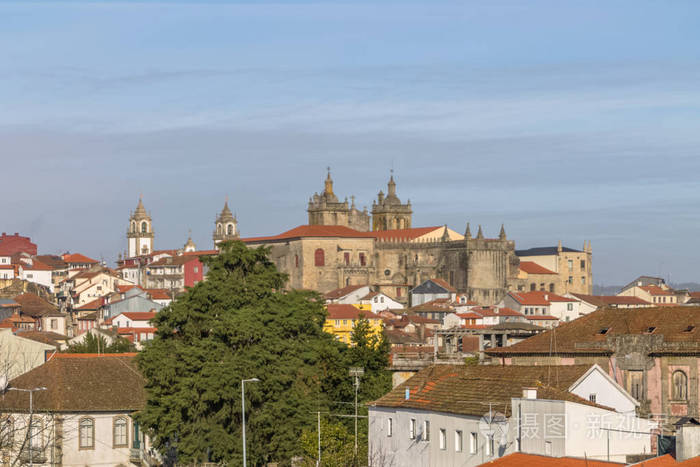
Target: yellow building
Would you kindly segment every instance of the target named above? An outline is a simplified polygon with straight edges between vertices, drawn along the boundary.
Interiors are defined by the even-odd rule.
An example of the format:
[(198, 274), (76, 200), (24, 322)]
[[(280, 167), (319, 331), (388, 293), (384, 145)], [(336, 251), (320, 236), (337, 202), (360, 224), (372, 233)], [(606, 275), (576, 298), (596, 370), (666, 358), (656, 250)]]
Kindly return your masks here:
[(372, 331), (377, 334), (381, 333), (383, 326), (382, 320), (371, 312), (358, 310), (355, 306), (344, 304), (327, 304), (328, 316), (323, 326), (324, 331), (334, 335), (336, 339), (347, 344), (351, 344), (351, 335), (357, 322), (361, 316), (368, 320)]

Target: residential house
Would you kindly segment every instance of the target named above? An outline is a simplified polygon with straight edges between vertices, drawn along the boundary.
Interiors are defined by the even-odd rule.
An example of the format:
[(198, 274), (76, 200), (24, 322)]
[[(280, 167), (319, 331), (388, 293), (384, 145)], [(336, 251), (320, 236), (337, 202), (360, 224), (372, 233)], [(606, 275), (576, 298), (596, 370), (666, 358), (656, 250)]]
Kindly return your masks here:
[(151, 448), (149, 439), (131, 415), (145, 407), (146, 397), (143, 378), (140, 374), (133, 354), (56, 354), (45, 363), (11, 380), (8, 388), (26, 389), (43, 387), (47, 389), (32, 392), (33, 414), (30, 430), (30, 393), (8, 390), (0, 400), (0, 410), (12, 429), (9, 441), (2, 446), (2, 457), (12, 463), (27, 463), (31, 460), (35, 465), (159, 465), (159, 460)]
[(11, 256), (21, 252), (31, 255), (37, 255), (37, 245), (31, 242), (30, 237), (24, 237), (15, 232), (13, 235), (7, 235), (4, 231), (0, 236), (0, 255), (6, 255)]
[(44, 363), (47, 357), (56, 350), (55, 346), (32, 339), (28, 338), (26, 332), (15, 333), (13, 329), (5, 328), (0, 328), (0, 375), (10, 380)]
[(54, 289), (65, 279), (68, 277), (69, 265), (65, 262), (61, 256), (55, 255), (37, 255), (35, 258), (42, 263), (48, 265), (52, 270), (52, 282)]
[(664, 284), (660, 285), (649, 284), (651, 285), (636, 285), (624, 289), (619, 292), (618, 295), (636, 297), (640, 298), (656, 306), (663, 305), (675, 305), (679, 303), (675, 292)]
[(6, 318), (0, 322), (0, 328), (6, 329), (10, 329), (14, 332), (18, 330), (33, 330), (37, 329), (37, 324), (36, 320), (28, 316), (22, 315), (21, 313), (15, 312), (10, 316)]
[(359, 302), (360, 308), (368, 310), (375, 314), (376, 314), (384, 310), (401, 310), (404, 308), (403, 304), (395, 300), (382, 292), (370, 292), (362, 297)]
[(640, 403), (639, 412), (643, 415), (655, 415), (674, 421), (681, 417), (691, 417), (700, 418), (700, 374), (700, 308), (687, 306), (622, 309), (602, 308), (592, 313), (509, 347), (490, 349), (485, 353), (504, 365), (524, 365), (528, 366), (546, 364), (562, 365), (585, 364), (597, 364)]
[(407, 310), (407, 314), (414, 314), (426, 318), (437, 320), (444, 324), (444, 320), (447, 315), (456, 311), (453, 299), (449, 298), (437, 298), (419, 305), (413, 306)]
[(579, 300), (573, 297), (562, 296), (554, 293), (539, 291), (530, 291), (528, 292), (509, 292), (504, 299), (502, 304), (528, 316), (551, 316), (563, 322), (574, 320), (581, 316), (581, 309)]
[(410, 300), (410, 305), (413, 307), (427, 303), (439, 299), (445, 299), (452, 303), (456, 300), (457, 290), (446, 281), (439, 278), (433, 278), (425, 281), (413, 289), (409, 292)]
[(553, 293), (559, 293), (561, 286), (558, 273), (542, 266), (532, 261), (520, 261), (518, 278), (523, 282), (518, 285), (518, 291), (547, 291)]
[(199, 256), (192, 254), (182, 254), (178, 256), (170, 256), (164, 257), (147, 265), (146, 267), (145, 288), (152, 288), (182, 291), (186, 287), (192, 287), (198, 282), (204, 280), (204, 266), (199, 259)]
[(21, 312), (24, 317), (31, 318), (36, 322), (35, 330), (40, 330), (49, 331), (64, 335), (68, 334), (70, 322), (67, 314), (59, 311), (57, 306), (53, 304), (33, 293), (25, 293), (15, 297), (14, 300), (21, 305)]
[(25, 257), (18, 260), (21, 267), (20, 278), (27, 281), (32, 282), (45, 287), (52, 293), (54, 292), (53, 273), (53, 267), (33, 257)]
[(62, 260), (66, 263), (68, 269), (70, 270), (89, 269), (99, 264), (99, 262), (86, 256), (79, 253), (69, 254), (71, 253), (66, 253), (61, 256)]
[(594, 311), (599, 308), (603, 307), (618, 308), (638, 308), (653, 307), (653, 304), (639, 297), (614, 295), (610, 296), (600, 296), (581, 294), (571, 294), (571, 296), (579, 300), (582, 314), (587, 314)]
[[(610, 453), (610, 460), (625, 461), (627, 455), (650, 453), (656, 423), (638, 417), (628, 410), (631, 402), (621, 387), (603, 376), (604, 372), (587, 365), (573, 365), (569, 367), (532, 366), (522, 367), (483, 365), (453, 365), (441, 364), (424, 369), (379, 399), (369, 404), (369, 455), (380, 457), (393, 465), (430, 466), (475, 466), (517, 451), (557, 457), (583, 457), (600, 458)], [(572, 391), (572, 387), (595, 388), (596, 393), (609, 393), (608, 401), (620, 401), (619, 407), (606, 407)], [(635, 437), (606, 429), (627, 426), (646, 435)], [(613, 449), (609, 451), (608, 438)]]
[(351, 344), (351, 335), (358, 320), (363, 317), (369, 321), (371, 329), (374, 333), (381, 333), (383, 325), (381, 318), (370, 313), (364, 313), (352, 305), (342, 304), (327, 304), (328, 315), (324, 323), (323, 330), (334, 335), (336, 339), (347, 344)]
[(363, 297), (370, 293), (370, 285), (350, 285), (341, 288), (335, 289), (324, 294), (324, 296), (326, 303), (349, 304), (359, 304)]
[(70, 296), (71, 308), (78, 308), (83, 305), (96, 299), (115, 292), (118, 286), (128, 284), (128, 282), (120, 277), (112, 270), (105, 267), (97, 266), (93, 268), (82, 270), (64, 280), (61, 284), (62, 291)]
[(115, 317), (121, 313), (128, 312), (148, 312), (157, 311), (163, 308), (162, 301), (158, 302), (152, 300), (149, 291), (137, 287), (133, 287), (119, 294), (114, 294), (101, 308), (101, 318), (105, 320)]
[(554, 289), (558, 294), (575, 293), (591, 294), (593, 289), (592, 266), (592, 250), (590, 242), (585, 242), (582, 251), (562, 246), (560, 241), (557, 247), (539, 247), (514, 251), (521, 262), (533, 262), (545, 268), (558, 274), (558, 281), (554, 282), (550, 279), (538, 282), (531, 281), (522, 283), (530, 290), (532, 282), (537, 284), (536, 290), (542, 290), (540, 284), (544, 282), (546, 291), (551, 292), (549, 284), (554, 283)]
[(18, 271), (16, 265), (12, 264), (12, 255), (8, 253), (4, 253), (0, 250), (0, 279), (11, 280), (18, 276)]
[(137, 349), (141, 349), (144, 342), (149, 341), (153, 339), (157, 330), (150, 322), (156, 316), (156, 312), (123, 312), (113, 318), (109, 322), (115, 331), (122, 337), (127, 339), (136, 345)]
[(21, 310), (21, 305), (15, 301), (11, 299), (5, 298), (0, 298), (0, 320), (10, 317), (13, 313), (19, 313)]

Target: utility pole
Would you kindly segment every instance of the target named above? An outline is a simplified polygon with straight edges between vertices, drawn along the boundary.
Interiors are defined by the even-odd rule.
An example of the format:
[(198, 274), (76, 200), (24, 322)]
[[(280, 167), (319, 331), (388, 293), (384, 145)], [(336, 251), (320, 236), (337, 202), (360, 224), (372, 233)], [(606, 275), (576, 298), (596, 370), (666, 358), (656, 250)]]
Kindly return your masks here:
[(250, 379), (245, 379), (241, 381), (241, 392), (242, 400), (241, 398), (242, 408), (242, 433), (243, 455), (243, 467), (246, 467), (247, 463), (246, 454), (246, 442), (245, 419), (245, 391), (244, 387), (246, 382), (257, 382), (261, 381), (257, 378), (252, 378)]
[(354, 453), (355, 461), (357, 461), (358, 447), (358, 405), (358, 400), (359, 378), (364, 375), (364, 369), (360, 367), (351, 367), (349, 371), (350, 376), (354, 377), (355, 394), (354, 407), (355, 412), (354, 419)]
[(318, 441), (318, 448), (317, 467), (320, 467), (321, 457), (321, 431), (320, 416), (321, 412), (319, 410), (317, 413), (317, 419)]

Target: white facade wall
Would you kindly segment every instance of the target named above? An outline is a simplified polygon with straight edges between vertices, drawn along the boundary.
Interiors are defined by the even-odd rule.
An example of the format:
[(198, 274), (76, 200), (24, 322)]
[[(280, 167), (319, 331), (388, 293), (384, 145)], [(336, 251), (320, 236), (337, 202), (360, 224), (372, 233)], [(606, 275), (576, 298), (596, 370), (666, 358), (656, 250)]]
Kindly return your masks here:
[(370, 304), (372, 313), (376, 314), (382, 311), (387, 310), (392, 310), (403, 309), (404, 307), (402, 304), (394, 300), (388, 296), (382, 293), (380, 293), (368, 300), (363, 300), (361, 304)]
[(21, 279), (41, 285), (47, 287), (53, 294), (54, 290), (54, 287), (52, 279), (52, 270), (37, 270), (25, 269), (23, 268), (21, 272)]
[[(479, 425), (480, 417), (399, 408), (369, 407), (369, 456), (383, 459), (386, 465), (422, 467), (458, 466), (463, 467), (475, 466), (512, 452), (512, 446), (495, 442), (493, 455), (487, 454), (487, 439), (480, 429)], [(456, 451), (456, 431), (462, 431), (462, 451)], [(415, 420), (415, 439), (410, 439), (409, 430), (411, 419)], [(471, 452), (470, 439), (472, 432), (476, 435), (476, 452)], [(424, 424), (426, 420), (430, 422), (429, 440), (425, 441)], [(440, 430), (445, 430), (446, 442), (443, 450), (440, 444)], [(392, 435), (388, 436), (388, 421), (391, 417), (393, 429)], [(484, 411), (488, 412), (488, 406)]]
[(113, 326), (129, 328), (148, 328), (153, 326), (146, 320), (133, 320), (129, 318), (123, 314), (121, 314), (113, 318), (112, 322)]
[(580, 397), (587, 400), (591, 400), (591, 395), (595, 395), (595, 402), (600, 405), (612, 408), (617, 412), (635, 415), (637, 404), (634, 400), (624, 389), (615, 383), (598, 367), (594, 367), (595, 369), (586, 375), (582, 380), (575, 383), (569, 390)]
[(450, 299), (454, 301), (456, 297), (456, 293), (443, 292), (445, 293), (410, 293), (410, 300), (411, 306), (415, 306), (432, 301), (438, 299)]
[(369, 286), (364, 286), (359, 288), (336, 300), (331, 300), (330, 303), (345, 304), (359, 304), (362, 298), (368, 294), (369, 294), (370, 290)]
[(549, 307), (549, 314), (558, 318), (562, 323), (565, 322), (572, 321), (580, 317), (580, 302), (561, 302), (557, 301), (551, 303)]
[(57, 333), (63, 335), (67, 335), (66, 316), (47, 316), (41, 318), (42, 322), (41, 324), (42, 326), (41, 331), (47, 331)]
[(53, 346), (21, 337), (21, 333), (16, 336), (11, 329), (0, 329), (0, 374), (7, 375), (8, 381), (44, 363), (46, 352), (51, 352), (57, 350)]

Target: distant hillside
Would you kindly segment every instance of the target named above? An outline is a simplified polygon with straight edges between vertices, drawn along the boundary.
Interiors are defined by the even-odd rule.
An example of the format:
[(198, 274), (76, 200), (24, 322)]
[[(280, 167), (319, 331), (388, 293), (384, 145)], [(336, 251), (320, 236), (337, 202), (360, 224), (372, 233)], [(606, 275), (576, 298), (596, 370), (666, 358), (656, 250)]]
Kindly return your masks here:
[[(621, 285), (594, 285), (593, 290), (593, 295), (616, 295), (620, 291), (623, 286)], [(700, 283), (690, 282), (684, 283), (671, 283), (671, 287), (675, 289), (681, 289), (679, 290), (687, 289), (691, 291), (700, 291)]]

